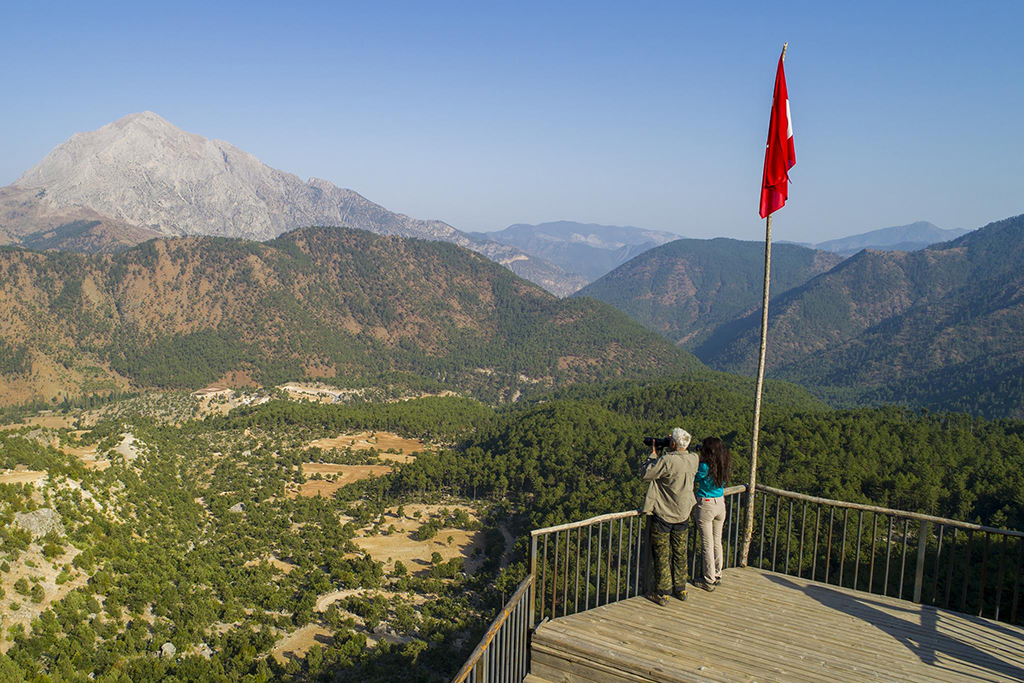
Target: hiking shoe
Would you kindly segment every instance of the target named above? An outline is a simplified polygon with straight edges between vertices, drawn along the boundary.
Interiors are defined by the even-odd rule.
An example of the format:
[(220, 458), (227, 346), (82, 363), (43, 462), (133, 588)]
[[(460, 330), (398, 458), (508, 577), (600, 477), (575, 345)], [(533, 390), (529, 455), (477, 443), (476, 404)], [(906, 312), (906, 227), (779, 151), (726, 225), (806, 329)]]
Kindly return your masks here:
[(673, 596), (680, 601), (685, 602), (687, 598), (687, 593), (685, 589), (680, 591), (674, 591)]
[(717, 587), (718, 586), (721, 584), (721, 578), (719, 578), (714, 580), (713, 585)]
[(713, 592), (715, 589), (715, 585), (708, 583), (702, 579), (694, 581), (694, 585), (699, 588), (708, 592)]
[(667, 606), (668, 602), (666, 598), (662, 595), (658, 594), (647, 594), (646, 598), (655, 604), (662, 607)]

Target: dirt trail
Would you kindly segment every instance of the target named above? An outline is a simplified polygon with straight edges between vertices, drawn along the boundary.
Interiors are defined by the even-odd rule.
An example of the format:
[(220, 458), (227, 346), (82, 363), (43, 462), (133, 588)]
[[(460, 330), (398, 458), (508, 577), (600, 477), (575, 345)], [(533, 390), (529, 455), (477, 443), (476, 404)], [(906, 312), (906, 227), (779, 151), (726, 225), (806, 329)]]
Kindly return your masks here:
[(511, 561), (515, 540), (503, 522), (498, 522), (498, 528), (504, 539), (505, 545), (501, 560), (501, 568), (507, 568)]

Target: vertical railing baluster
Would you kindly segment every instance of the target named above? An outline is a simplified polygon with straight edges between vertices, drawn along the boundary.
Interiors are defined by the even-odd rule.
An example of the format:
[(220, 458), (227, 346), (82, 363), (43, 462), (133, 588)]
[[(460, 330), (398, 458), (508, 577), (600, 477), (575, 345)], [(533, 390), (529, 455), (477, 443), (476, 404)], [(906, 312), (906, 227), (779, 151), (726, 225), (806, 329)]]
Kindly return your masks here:
[(570, 530), (567, 529), (565, 543), (566, 546), (565, 551), (563, 590), (563, 617), (567, 614), (569, 587), (569, 569), (570, 547)]
[(953, 583), (953, 577), (955, 561), (955, 557), (957, 534), (957, 528), (952, 526), (952, 534), (950, 546), (949, 561), (947, 572), (945, 594), (944, 603), (944, 607), (948, 608), (950, 604), (951, 590)]
[(962, 586), (960, 611), (965, 613), (967, 602), (968, 590), (973, 540), (973, 530), (967, 530), (966, 549), (967, 547), (964, 568), (964, 577)]
[(909, 529), (909, 518), (904, 518), (903, 544), (901, 566), (899, 581), (898, 599), (902, 599), (903, 588), (905, 581), (905, 568), (907, 552)]
[(1021, 575), (1024, 574), (1024, 566), (1022, 566), (1022, 559), (1024, 559), (1024, 538), (1017, 537), (1018, 552), (1014, 584), (1010, 622), (1012, 624), (1016, 624), (1017, 620), (1017, 615), (1019, 594), (1021, 579)]
[(740, 550), (739, 533), (741, 514), (743, 510), (742, 504), (739, 501), (739, 495), (734, 496), (734, 511), (738, 514), (734, 514), (735, 522), (733, 529), (734, 534), (732, 547), (733, 549), (733, 553), (732, 564), (734, 567), (738, 565), (739, 554)]
[(505, 666), (506, 672), (504, 680), (511, 682), (516, 680), (519, 664), (518, 633), (516, 618), (518, 614), (515, 605), (510, 612), (505, 627), (508, 632), (506, 643), (508, 650), (503, 658), (506, 662)]
[(600, 605), (601, 569), (601, 556), (603, 536), (603, 523), (598, 523), (598, 532), (599, 532), (597, 548), (596, 569), (595, 607)]
[(723, 531), (724, 538), (723, 553), (723, 568), (730, 568), (731, 540), (731, 531), (733, 518), (732, 509), (734, 496), (729, 496), (725, 499), (726, 511), (726, 518)]
[(581, 572), (580, 562), (581, 558), (582, 536), (582, 527), (577, 527), (576, 560), (575, 583), (574, 598), (574, 613), (578, 612), (579, 585)]
[(606, 599), (605, 604), (610, 603), (611, 568), (613, 533), (614, 532), (613, 519), (608, 522), (609, 531), (608, 536), (607, 563), (606, 574)]
[(997, 574), (997, 588), (995, 602), (995, 611), (994, 618), (997, 622), (999, 619), (1004, 578), (1006, 549), (1008, 537), (1003, 534), (1000, 555), (999, 568)]
[(559, 536), (558, 532), (554, 532), (554, 562), (552, 574), (552, 587), (551, 618), (553, 619), (557, 618), (557, 612), (558, 570), (559, 540)]
[(883, 589), (882, 595), (888, 595), (889, 586), (890, 566), (893, 530), (894, 530), (895, 519), (893, 516), (889, 516), (889, 527), (886, 548), (886, 560)]
[(831, 555), (832, 541), (834, 526), (834, 519), (835, 507), (830, 505), (829, 525), (825, 561), (824, 583), (829, 584), (829, 578)]
[(813, 582), (816, 578), (817, 555), (819, 544), (821, 513), (821, 505), (816, 505), (815, 535), (814, 546), (812, 556), (811, 579)]
[(541, 609), (540, 616), (541, 620), (543, 620), (545, 616), (546, 588), (547, 553), (548, 551), (548, 540), (549, 534), (545, 533), (544, 536), (544, 542), (542, 566), (542, 572), (540, 598)]
[(861, 553), (861, 548), (864, 510), (860, 510), (858, 517), (858, 525), (856, 547), (854, 577), (853, 587), (856, 591), (859, 583), (859, 569)]
[(843, 583), (845, 564), (845, 555), (847, 536), (849, 511), (849, 507), (844, 509), (843, 529), (840, 550), (840, 568), (838, 585), (841, 587)]
[(592, 536), (593, 526), (588, 524), (588, 544), (586, 568), (585, 604), (585, 610), (590, 608), (589, 598), (590, 592), (591, 564), (591, 556)]
[(779, 521), (781, 506), (781, 496), (776, 496), (776, 504), (773, 539), (772, 550), (772, 571), (776, 572), (777, 547), (778, 543)]
[(523, 633), (522, 612), (517, 606), (517, 614), (515, 636), (515, 648), (517, 652), (516, 667), (514, 674), (514, 682), (519, 683), (526, 676), (524, 671), (526, 654), (522, 637)]
[(989, 532), (985, 532), (984, 539), (981, 578), (979, 593), (979, 603), (977, 616), (982, 617), (984, 609), (984, 599), (986, 583), (988, 558), (989, 550), (990, 536)]
[(940, 574), (941, 560), (941, 556), (944, 538), (944, 524), (938, 524), (937, 549), (936, 548), (935, 564), (933, 580), (931, 604), (938, 605), (938, 579)]
[(529, 671), (531, 655), (529, 645), (530, 629), (528, 623), (524, 620), (521, 627), (520, 634), (520, 645), (523, 655), (522, 659), (520, 681), (524, 680)]
[(506, 651), (505, 643), (507, 631), (505, 622), (501, 625), (496, 636), (496, 645), (493, 659), (496, 663), (496, 667), (494, 680), (498, 683), (504, 683), (505, 679), (505, 657)]
[(629, 529), (627, 537), (627, 560), (626, 565), (627, 569), (626, 586), (626, 594), (627, 600), (630, 596), (630, 592), (632, 573), (631, 574), (632, 564), (632, 554), (633, 546), (632, 542), (633, 536), (633, 529), (634, 517), (629, 517)]
[(642, 515), (637, 518), (637, 536), (636, 547), (637, 549), (635, 562), (634, 591), (634, 595), (639, 595), (639, 590), (641, 578), (641, 558), (645, 551), (643, 540), (644, 538), (645, 519)]
[(802, 577), (802, 566), (804, 554), (804, 544), (805, 534), (806, 516), (808, 503), (805, 500), (802, 509), (801, 528), (800, 532), (799, 553), (797, 572), (797, 577)]
[(763, 492), (762, 497), (763, 500), (762, 511), (761, 530), (759, 544), (759, 554), (758, 569), (762, 569), (763, 567), (764, 544), (765, 536), (765, 524), (767, 500), (768, 494)]
[(621, 599), (621, 580), (622, 558), (622, 537), (624, 521), (620, 517), (617, 544), (618, 542), (617, 559), (616, 584), (616, 600)]
[(790, 549), (792, 534), (793, 510), (794, 504), (794, 500), (790, 498), (789, 505), (789, 511), (787, 524), (786, 543), (786, 560), (784, 573), (789, 574), (790, 558)]
[(873, 593), (873, 581), (875, 565), (875, 561), (877, 552), (877, 529), (878, 513), (873, 511), (872, 516), (872, 527), (871, 554), (869, 568), (868, 593)]
[(531, 628), (535, 625), (537, 616), (536, 593), (536, 581), (537, 569), (536, 565), (537, 555), (537, 536), (531, 533), (530, 560), (530, 566), (531, 586), (528, 592), (529, 600), (529, 624)]

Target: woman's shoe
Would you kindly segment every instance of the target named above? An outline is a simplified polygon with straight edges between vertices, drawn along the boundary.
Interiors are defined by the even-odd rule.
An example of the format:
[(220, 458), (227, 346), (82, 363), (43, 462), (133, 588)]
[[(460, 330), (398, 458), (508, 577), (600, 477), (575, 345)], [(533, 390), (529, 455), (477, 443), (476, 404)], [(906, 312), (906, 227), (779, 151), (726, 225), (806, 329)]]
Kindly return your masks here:
[(694, 581), (694, 585), (708, 592), (713, 592), (715, 589), (715, 585), (708, 583), (703, 579), (699, 579)]
[(668, 605), (668, 601), (663, 595), (657, 594), (647, 594), (646, 598), (655, 604), (663, 607)]
[(685, 589), (680, 591), (674, 591), (673, 596), (680, 601), (685, 602), (687, 598), (687, 593)]

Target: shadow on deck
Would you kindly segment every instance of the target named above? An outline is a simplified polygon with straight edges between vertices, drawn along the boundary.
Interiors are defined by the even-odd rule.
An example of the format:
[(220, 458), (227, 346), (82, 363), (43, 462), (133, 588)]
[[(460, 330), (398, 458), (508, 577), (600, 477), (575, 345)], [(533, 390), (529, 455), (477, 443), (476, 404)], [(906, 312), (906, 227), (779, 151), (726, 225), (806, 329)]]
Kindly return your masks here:
[(659, 607), (642, 598), (634, 598), (543, 623), (532, 638), (530, 680), (563, 681), (767, 681), (823, 680), (834, 681), (960, 681), (965, 680), (1024, 681), (1024, 629), (977, 617), (751, 568), (726, 570), (722, 585), (712, 594), (691, 587), (687, 603), (670, 598), (668, 607)]

